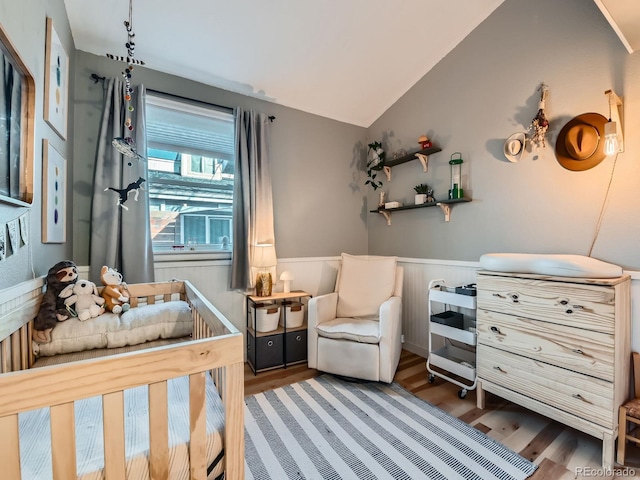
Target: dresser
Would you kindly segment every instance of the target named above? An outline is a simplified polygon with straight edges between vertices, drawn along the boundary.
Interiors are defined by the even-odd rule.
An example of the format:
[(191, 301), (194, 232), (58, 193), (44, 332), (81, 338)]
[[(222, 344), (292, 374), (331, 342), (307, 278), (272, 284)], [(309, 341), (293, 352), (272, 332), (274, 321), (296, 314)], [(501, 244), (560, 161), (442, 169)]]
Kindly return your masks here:
[(630, 297), (630, 276), (606, 279), (589, 279), (484, 271), (477, 274), (477, 407), (484, 408), (487, 391), (600, 439), (602, 443), (602, 464), (605, 469), (613, 466), (618, 422), (618, 407), (629, 398), (631, 342)]

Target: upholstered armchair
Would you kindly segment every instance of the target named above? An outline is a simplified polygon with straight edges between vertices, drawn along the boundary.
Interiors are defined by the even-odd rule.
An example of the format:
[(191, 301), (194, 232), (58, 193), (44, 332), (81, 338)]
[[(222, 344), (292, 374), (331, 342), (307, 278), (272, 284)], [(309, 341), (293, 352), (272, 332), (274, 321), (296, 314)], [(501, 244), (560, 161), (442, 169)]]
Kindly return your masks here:
[(396, 257), (364, 256), (351, 256), (343, 253), (334, 293), (313, 297), (308, 304), (308, 363), (310, 368), (348, 377), (389, 383), (393, 380), (401, 352), (401, 301), (403, 281), (403, 268), (398, 266)]

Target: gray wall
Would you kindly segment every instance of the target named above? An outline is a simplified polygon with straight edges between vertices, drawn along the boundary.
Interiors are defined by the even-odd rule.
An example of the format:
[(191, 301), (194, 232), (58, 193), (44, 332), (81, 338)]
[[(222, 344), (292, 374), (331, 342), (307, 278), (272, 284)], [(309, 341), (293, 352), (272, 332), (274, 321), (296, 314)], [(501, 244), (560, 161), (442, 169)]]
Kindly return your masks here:
[[(406, 257), (462, 260), (477, 260), (482, 253), (493, 251), (553, 252), (587, 254), (596, 232), (598, 219), (614, 164), (612, 157), (586, 172), (568, 172), (557, 163), (552, 147), (513, 165), (502, 156), (503, 142), (510, 134), (527, 128), (537, 109), (539, 82), (545, 81), (551, 90), (546, 112), (552, 122), (548, 140), (553, 147), (559, 129), (573, 116), (591, 111), (607, 114), (605, 90), (612, 88), (625, 99), (625, 152), (618, 157), (609, 200), (592, 256), (639, 270), (640, 206), (640, 144), (640, 53), (628, 54), (593, 2), (581, 0), (508, 0), (367, 130), (142, 68), (136, 70), (134, 79), (153, 89), (218, 104), (251, 108), (277, 116), (271, 131), (271, 157), (279, 257), (333, 256), (345, 251), (353, 253), (394, 254)], [(23, 247), (0, 263), (0, 289), (42, 273), (58, 260), (70, 258), (80, 265), (88, 264), (88, 235), (94, 159), (102, 96), (102, 86), (91, 81), (90, 74), (118, 76), (123, 66), (105, 58), (74, 51), (63, 0), (0, 0), (0, 21), (36, 79), (35, 200), (31, 209), (0, 205), (0, 226), (30, 210), (31, 248)], [(416, 138), (426, 132), (444, 151), (431, 157), (429, 172), (423, 173), (417, 161), (393, 168), (393, 180), (384, 187), (389, 199), (412, 202), (414, 185), (424, 182), (434, 186), (437, 198), (446, 195), (449, 181), (449, 155), (460, 150), (464, 159), (465, 189), (474, 202), (453, 207), (451, 222), (446, 224), (438, 207), (395, 213), (389, 227), (381, 216), (369, 212), (377, 203), (377, 194), (364, 188), (364, 155), (368, 141), (380, 138), (388, 151), (417, 148)], [(45, 20), (50, 15), (70, 56), (70, 104), (68, 136), (64, 141), (43, 121)], [(67, 158), (69, 179), (67, 243), (59, 245), (41, 243), (42, 138), (47, 138)]]
[[(250, 108), (276, 116), (270, 131), (270, 158), (272, 175), (277, 255), (283, 258), (338, 255), (343, 251), (359, 254), (367, 253), (367, 217), (365, 213), (366, 193), (362, 168), (366, 153), (366, 129), (320, 117), (251, 97), (240, 95), (141, 67), (135, 67), (133, 83), (143, 83), (146, 88), (224, 106)], [(95, 84), (90, 77), (93, 72), (103, 76), (120, 76), (124, 64), (83, 52), (77, 52), (75, 119), (76, 141), (74, 147), (75, 166), (74, 175), (74, 260), (80, 264), (88, 264), (90, 207), (92, 191), (93, 170), (102, 103), (102, 83)]]
[[(446, 198), (450, 180), (448, 161), (454, 152), (462, 152), (465, 191), (474, 202), (453, 207), (450, 223), (446, 223), (438, 207), (394, 213), (390, 227), (379, 214), (369, 213), (369, 251), (373, 254), (394, 254), (407, 257), (476, 261), (485, 252), (589, 253), (615, 160), (611, 157), (586, 172), (570, 172), (557, 163), (553, 150), (558, 132), (569, 119), (586, 112), (598, 112), (608, 117), (607, 89), (614, 89), (625, 101), (625, 152), (618, 156), (609, 199), (592, 256), (633, 269), (640, 269), (640, 135), (640, 51), (629, 55), (592, 0), (507, 0), (458, 46), (368, 129), (368, 140), (382, 140), (387, 151), (417, 149), (416, 139), (425, 132), (443, 151), (430, 157), (429, 172), (422, 173), (418, 160), (393, 168), (392, 181), (383, 185), (389, 199), (413, 203), (413, 185), (424, 182), (435, 187), (435, 198)], [(539, 82), (544, 82), (550, 87), (546, 111), (551, 123), (547, 138), (549, 146), (536, 155), (511, 164), (502, 155), (504, 140), (512, 133), (526, 130), (537, 111)], [(376, 204), (377, 195), (370, 191), (369, 202)]]
[(37, 275), (45, 274), (49, 268), (59, 260), (69, 258), (71, 254), (72, 210), (71, 184), (68, 185), (67, 198), (67, 242), (63, 244), (41, 244), (42, 166), (42, 141), (47, 138), (52, 144), (67, 160), (68, 178), (73, 174), (73, 159), (71, 146), (74, 140), (73, 123), (73, 109), (69, 108), (67, 140), (63, 140), (43, 119), (44, 99), (46, 16), (51, 17), (57, 32), (70, 58), (70, 105), (73, 105), (73, 72), (75, 67), (74, 56), (75, 51), (63, 0), (0, 0), (0, 22), (12, 43), (35, 79), (36, 95), (34, 152), (34, 200), (31, 208), (19, 207), (0, 203), (0, 227), (28, 212), (30, 227), (29, 236), (31, 245), (22, 247), (13, 253), (9, 247), (7, 259), (0, 262), (0, 289), (13, 285)]

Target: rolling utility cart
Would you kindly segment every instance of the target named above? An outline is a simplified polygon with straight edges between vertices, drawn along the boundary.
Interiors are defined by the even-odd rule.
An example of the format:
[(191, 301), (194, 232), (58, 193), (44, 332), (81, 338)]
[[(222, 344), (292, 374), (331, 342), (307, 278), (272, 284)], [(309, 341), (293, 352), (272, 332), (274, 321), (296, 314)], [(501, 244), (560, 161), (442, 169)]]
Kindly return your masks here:
[(477, 339), (475, 315), (476, 305), (475, 286), (471, 285), (459, 287), (448, 287), (443, 279), (430, 281), (428, 302), (429, 308), (429, 354), (426, 365), (429, 375), (428, 380), (431, 384), (437, 376), (461, 387), (458, 397), (464, 399), (468, 391), (476, 388), (477, 379), (476, 366), (476, 349)]

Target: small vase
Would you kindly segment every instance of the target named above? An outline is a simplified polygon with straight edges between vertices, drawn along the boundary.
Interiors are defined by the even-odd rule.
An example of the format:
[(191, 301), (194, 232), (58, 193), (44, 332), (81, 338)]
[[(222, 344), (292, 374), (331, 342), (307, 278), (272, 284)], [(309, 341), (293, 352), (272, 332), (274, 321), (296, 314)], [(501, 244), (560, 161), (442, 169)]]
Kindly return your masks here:
[(414, 201), (415, 205), (418, 205), (426, 203), (427, 199), (427, 194), (416, 194), (414, 198)]

